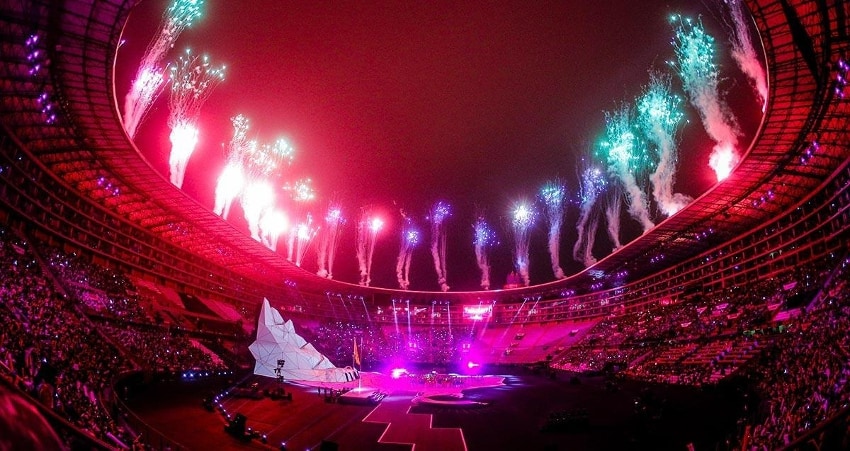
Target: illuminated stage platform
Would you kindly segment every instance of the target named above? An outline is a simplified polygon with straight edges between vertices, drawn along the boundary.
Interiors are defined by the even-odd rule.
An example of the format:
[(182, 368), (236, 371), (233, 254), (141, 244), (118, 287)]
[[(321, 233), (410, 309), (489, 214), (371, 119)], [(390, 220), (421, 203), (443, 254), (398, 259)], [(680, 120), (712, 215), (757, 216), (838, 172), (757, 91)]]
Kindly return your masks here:
[(396, 373), (397, 377), (375, 372), (361, 372), (359, 380), (347, 382), (301, 381), (289, 381), (289, 383), (331, 391), (335, 390), (344, 392), (339, 398), (345, 397), (349, 400), (356, 400), (380, 394), (384, 397), (390, 395), (412, 395), (416, 397), (428, 397), (441, 395), (462, 396), (462, 391), (477, 388), (504, 386), (504, 377), (496, 375), (474, 375), (446, 374), (433, 372), (421, 373)]

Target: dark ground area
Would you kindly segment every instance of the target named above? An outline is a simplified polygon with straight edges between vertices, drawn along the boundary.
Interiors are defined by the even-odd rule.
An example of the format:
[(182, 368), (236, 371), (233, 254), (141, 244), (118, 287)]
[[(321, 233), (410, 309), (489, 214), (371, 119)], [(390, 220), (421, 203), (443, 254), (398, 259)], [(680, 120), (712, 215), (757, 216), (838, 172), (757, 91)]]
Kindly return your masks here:
[[(410, 413), (433, 413), (433, 427), (462, 428), (468, 450), (685, 450), (689, 442), (697, 449), (713, 449), (729, 435), (735, 435), (735, 423), (741, 404), (737, 391), (722, 387), (703, 388), (651, 385), (628, 381), (614, 381), (604, 376), (578, 376), (562, 373), (551, 376), (520, 368), (497, 368), (489, 373), (506, 375), (505, 386), (470, 390), (465, 393), (468, 398), (489, 403), (482, 407), (414, 406)], [(130, 399), (129, 406), (152, 427), (191, 449), (277, 449), (284, 440), (288, 449), (319, 449), (324, 440), (339, 444), (339, 449), (392, 451), (411, 447), (376, 443), (385, 425), (360, 422), (373, 407), (327, 403), (316, 389), (285, 384), (285, 389), (293, 394), (293, 401), (283, 400), (237, 398), (226, 402), (231, 414), (241, 413), (247, 417), (247, 426), (268, 434), (268, 445), (263, 445), (257, 439), (246, 443), (224, 433), (225, 420), (221, 414), (204, 410), (202, 399), (224, 388), (229, 380), (187, 381), (164, 382), (142, 388)], [(272, 384), (270, 379), (257, 377), (260, 384)]]

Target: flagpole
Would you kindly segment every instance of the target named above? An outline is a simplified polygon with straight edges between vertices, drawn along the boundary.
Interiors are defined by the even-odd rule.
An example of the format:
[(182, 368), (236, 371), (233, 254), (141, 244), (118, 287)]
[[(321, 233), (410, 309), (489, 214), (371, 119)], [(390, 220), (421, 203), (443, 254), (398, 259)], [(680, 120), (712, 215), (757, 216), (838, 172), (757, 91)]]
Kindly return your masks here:
[[(358, 389), (362, 389), (362, 376), (359, 372), (360, 370), (358, 370), (358, 385)], [(360, 351), (358, 350), (358, 356), (361, 362), (361, 369), (362, 371), (362, 356), (359, 355)], [(360, 349), (362, 349), (362, 336), (361, 339), (361, 344)], [(356, 336), (355, 339), (356, 341)]]

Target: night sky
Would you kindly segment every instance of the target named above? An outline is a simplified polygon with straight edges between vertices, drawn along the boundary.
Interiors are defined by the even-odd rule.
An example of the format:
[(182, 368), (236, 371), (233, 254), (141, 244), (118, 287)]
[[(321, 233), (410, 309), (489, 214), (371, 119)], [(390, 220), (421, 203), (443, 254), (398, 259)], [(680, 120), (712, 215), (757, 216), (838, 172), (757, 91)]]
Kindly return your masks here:
[[(519, 199), (532, 200), (545, 182), (559, 176), (572, 196), (578, 188), (577, 158), (589, 152), (604, 129), (604, 111), (633, 100), (648, 81), (647, 69), (654, 67), (669, 71), (666, 61), (674, 58), (669, 14), (700, 15), (709, 32), (718, 40), (723, 94), (738, 118), (745, 146), (749, 143), (760, 121), (760, 108), (746, 80), (728, 56), (728, 40), (719, 7), (710, 2), (675, 1), (429, 2), (308, 2), (207, 0), (203, 17), (177, 40), (173, 55), (190, 46), (195, 53), (207, 53), (214, 64), (227, 64), (226, 79), (211, 95), (200, 115), (200, 141), (189, 163), (183, 190), (212, 210), (215, 182), (224, 163), (224, 147), (231, 137), (230, 117), (242, 112), (251, 120), (250, 136), (264, 142), (285, 136), (296, 148), (295, 162), (285, 179), (312, 177), (318, 197), (309, 208), (320, 221), (331, 197), (342, 203), (346, 219), (334, 269), (335, 279), (357, 283), (354, 234), (360, 207), (370, 204), (384, 213), (386, 226), (379, 236), (372, 271), (373, 286), (395, 288), (395, 264), (399, 246), (400, 207), (412, 215), (424, 233), (424, 243), (415, 251), (411, 274), (411, 289), (438, 290), (428, 245), (427, 210), (437, 199), (451, 203), (454, 215), (445, 222), (448, 235), (448, 284), (455, 290), (477, 290), (479, 276), (472, 245), (472, 222), (476, 208), (482, 209), (502, 242), (491, 251), (493, 288), (501, 286), (511, 268), (510, 210)], [(132, 11), (116, 63), (116, 95), (121, 106), (141, 55), (156, 29), (168, 1), (146, 0)], [(676, 191), (696, 197), (716, 183), (707, 163), (711, 145), (694, 110), (686, 107)], [(167, 93), (163, 93), (135, 139), (142, 154), (168, 179)], [(539, 284), (553, 280), (546, 244), (546, 226), (541, 220), (531, 234), (531, 281)], [(568, 275), (583, 268), (571, 258), (578, 207), (569, 206), (561, 237), (561, 264)], [(623, 212), (621, 241), (625, 243), (639, 235), (638, 225)], [(611, 247), (601, 223), (594, 255), (607, 256)], [(248, 233), (241, 210), (235, 202), (228, 221)], [(315, 241), (302, 266), (316, 271)], [(282, 237), (277, 250), (285, 256), (285, 241)], [(653, 205), (653, 220), (663, 219)], [(682, 92), (677, 78), (673, 88)]]

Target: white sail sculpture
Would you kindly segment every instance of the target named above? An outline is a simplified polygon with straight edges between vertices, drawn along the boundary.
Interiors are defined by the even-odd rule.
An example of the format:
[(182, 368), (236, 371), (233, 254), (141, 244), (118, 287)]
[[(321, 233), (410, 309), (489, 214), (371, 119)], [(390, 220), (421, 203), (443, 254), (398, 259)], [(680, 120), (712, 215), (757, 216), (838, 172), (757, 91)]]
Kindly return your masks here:
[[(275, 378), (282, 376), (285, 380), (321, 382), (349, 382), (359, 378), (359, 372), (351, 367), (338, 368), (309, 343), (296, 333), (291, 320), (284, 321), (278, 310), (271, 307), (268, 300), (264, 299), (258, 322), (256, 340), (248, 347), (256, 360), (254, 374)], [(286, 362), (281, 366), (277, 365), (279, 361)]]

